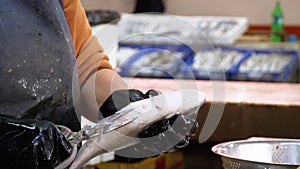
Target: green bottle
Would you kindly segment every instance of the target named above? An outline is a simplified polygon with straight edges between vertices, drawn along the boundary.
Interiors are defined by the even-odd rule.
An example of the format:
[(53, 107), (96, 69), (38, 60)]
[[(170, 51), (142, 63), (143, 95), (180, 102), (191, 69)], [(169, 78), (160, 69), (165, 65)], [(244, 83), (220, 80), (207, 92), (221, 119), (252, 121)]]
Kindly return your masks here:
[(270, 37), (271, 41), (276, 42), (281, 42), (283, 41), (284, 33), (283, 13), (280, 3), (281, 2), (277, 2), (272, 14), (273, 20), (271, 27), (271, 32)]

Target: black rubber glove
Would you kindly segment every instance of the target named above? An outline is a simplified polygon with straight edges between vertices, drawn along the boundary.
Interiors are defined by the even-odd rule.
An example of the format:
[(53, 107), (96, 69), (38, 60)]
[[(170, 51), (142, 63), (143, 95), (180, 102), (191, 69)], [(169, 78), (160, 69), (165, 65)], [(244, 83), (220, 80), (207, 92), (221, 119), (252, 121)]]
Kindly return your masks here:
[(51, 169), (53, 168), (69, 157), (72, 151), (72, 147), (71, 145), (56, 126), (52, 123), (47, 121), (41, 121), (25, 119), (14, 119), (6, 117), (0, 116), (0, 150), (1, 168), (11, 169), (28, 168), (32, 169), (36, 168), (43, 169)]
[[(188, 145), (190, 138), (195, 135), (198, 127), (198, 123), (192, 118), (187, 116), (181, 115), (176, 115), (169, 119), (164, 119), (157, 122), (152, 125), (139, 134), (139, 138), (149, 138), (147, 139), (142, 139), (140, 143), (130, 147), (123, 149), (120, 154), (137, 154), (136, 156), (144, 157), (155, 156), (161, 154), (165, 152), (169, 152), (174, 151), (179, 148), (182, 148)], [(132, 102), (155, 96), (161, 94), (155, 90), (150, 90), (144, 94), (138, 90), (118, 90), (113, 93), (104, 103), (100, 109), (101, 114), (105, 117), (113, 114), (127, 105)], [(167, 147), (171, 148), (166, 150), (166, 146)]]
[(126, 106), (132, 102), (138, 101), (144, 99), (144, 95), (141, 91), (132, 89), (133, 90), (118, 90), (112, 93), (105, 101), (100, 108), (100, 118), (105, 118), (111, 115), (112, 115), (119, 110)]

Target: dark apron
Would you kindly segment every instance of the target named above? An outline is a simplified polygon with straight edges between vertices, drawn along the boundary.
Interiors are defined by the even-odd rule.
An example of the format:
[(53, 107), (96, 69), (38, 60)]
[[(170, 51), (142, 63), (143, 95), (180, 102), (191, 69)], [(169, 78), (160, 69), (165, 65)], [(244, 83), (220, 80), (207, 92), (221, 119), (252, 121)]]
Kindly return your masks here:
[(57, 124), (62, 124), (74, 130), (78, 130), (80, 126), (74, 110), (72, 99), (72, 77), (76, 62), (74, 49), (71, 37), (64, 14), (62, 4), (59, 0), (0, 0), (0, 17), (1, 15), (0, 27), (0, 114), (20, 118), (29, 118), (49, 120)]

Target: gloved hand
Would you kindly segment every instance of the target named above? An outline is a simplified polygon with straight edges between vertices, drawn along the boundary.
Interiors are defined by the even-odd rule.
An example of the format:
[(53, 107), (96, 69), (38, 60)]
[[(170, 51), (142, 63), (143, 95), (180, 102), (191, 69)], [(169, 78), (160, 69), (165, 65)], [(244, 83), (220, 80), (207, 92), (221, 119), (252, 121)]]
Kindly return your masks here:
[(30, 119), (21, 119), (9, 118), (0, 116), (0, 136), (0, 150), (1, 168), (8, 168), (12, 169), (23, 168), (41, 168), (46, 169), (55, 167), (69, 157), (72, 152), (72, 146), (60, 131), (53, 123), (46, 121), (41, 121)]
[[(134, 152), (136, 157), (144, 157), (155, 156), (163, 153), (168, 152), (174, 151), (179, 148), (182, 148), (188, 145), (190, 138), (194, 136), (196, 132), (198, 127), (198, 123), (191, 117), (183, 115), (176, 115), (168, 119), (163, 119), (155, 123), (140, 133), (139, 136), (141, 138), (148, 138), (146, 139), (141, 139), (140, 143), (130, 147), (123, 149), (121, 154), (128, 153), (133, 154)], [(138, 90), (118, 90), (113, 93), (104, 103), (100, 108), (100, 112), (104, 118), (110, 116), (130, 103), (152, 97), (161, 94), (155, 90), (150, 90), (144, 94)], [(170, 149), (166, 149), (166, 147), (170, 147)]]

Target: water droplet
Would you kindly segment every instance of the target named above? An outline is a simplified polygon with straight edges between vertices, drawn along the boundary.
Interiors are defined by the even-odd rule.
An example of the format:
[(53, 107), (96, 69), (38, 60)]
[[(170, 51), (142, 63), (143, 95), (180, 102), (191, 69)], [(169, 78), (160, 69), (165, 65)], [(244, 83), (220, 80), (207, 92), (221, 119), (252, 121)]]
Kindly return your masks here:
[(37, 98), (37, 94), (35, 93), (31, 93), (32, 99), (36, 99)]
[(23, 86), (23, 88), (25, 88), (26, 90), (27, 86), (27, 82), (25, 78), (23, 78), (17, 81), (17, 82)]

